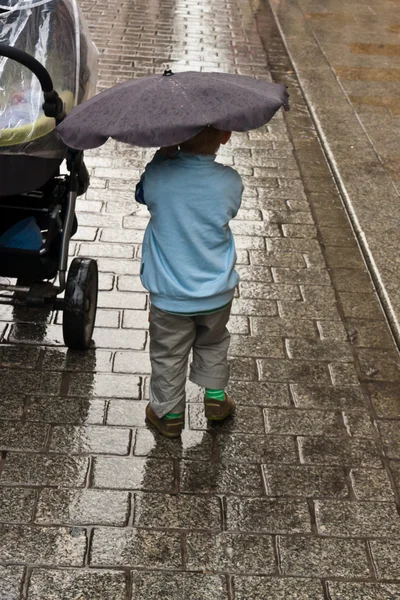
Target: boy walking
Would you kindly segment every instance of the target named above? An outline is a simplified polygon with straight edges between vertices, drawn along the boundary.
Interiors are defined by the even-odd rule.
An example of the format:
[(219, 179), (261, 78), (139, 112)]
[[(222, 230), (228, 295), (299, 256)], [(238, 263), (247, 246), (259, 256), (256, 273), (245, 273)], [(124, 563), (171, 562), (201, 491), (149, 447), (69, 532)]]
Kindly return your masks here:
[(234, 402), (224, 391), (229, 379), (229, 370), (227, 358), (230, 336), (227, 328), (234, 291), (240, 278), (235, 270), (236, 253), (229, 221), (234, 218), (239, 210), (243, 188), (241, 178), (235, 170), (215, 162), (216, 154), (221, 144), (227, 144), (231, 134), (211, 128), (206, 128), (195, 137), (176, 148), (167, 148), (157, 151), (153, 159), (147, 166), (136, 188), (136, 201), (147, 205), (151, 218), (144, 236), (141, 269), (142, 284), (150, 293), (150, 358), (151, 362), (150, 401), (146, 409), (146, 415), (151, 424), (167, 437), (179, 437), (184, 425), (186, 377), (189, 353), (194, 350), (189, 379), (205, 389), (205, 416), (212, 421), (222, 421), (234, 411)]

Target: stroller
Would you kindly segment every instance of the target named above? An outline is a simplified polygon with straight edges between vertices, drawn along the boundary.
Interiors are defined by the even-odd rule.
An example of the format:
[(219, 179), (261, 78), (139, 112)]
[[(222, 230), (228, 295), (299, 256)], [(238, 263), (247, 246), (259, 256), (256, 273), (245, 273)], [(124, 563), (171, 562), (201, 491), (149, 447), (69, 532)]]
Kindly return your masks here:
[[(0, 292), (0, 302), (9, 304), (40, 307), (49, 306), (55, 310), (63, 310), (63, 335), (66, 346), (75, 349), (86, 349), (90, 346), (96, 315), (98, 287), (98, 272), (96, 260), (80, 257), (74, 258), (67, 273), (69, 241), (77, 229), (75, 210), (77, 196), (86, 192), (89, 184), (89, 175), (83, 161), (83, 153), (66, 147), (53, 130), (72, 108), (93, 95), (96, 87), (97, 51), (90, 38), (86, 25), (75, 0), (0, 0)], [(68, 175), (60, 176), (60, 165), (66, 159)], [(16, 279), (14, 284), (1, 282), (4, 277)], [(20, 233), (12, 238), (14, 232)]]

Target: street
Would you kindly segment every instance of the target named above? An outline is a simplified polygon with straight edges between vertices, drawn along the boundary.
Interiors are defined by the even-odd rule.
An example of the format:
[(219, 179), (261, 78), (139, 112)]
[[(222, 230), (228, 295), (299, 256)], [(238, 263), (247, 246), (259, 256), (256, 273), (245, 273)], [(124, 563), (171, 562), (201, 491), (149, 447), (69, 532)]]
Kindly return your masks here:
[[(241, 281), (234, 301), (231, 321), (231, 379), (228, 390), (238, 405), (234, 418), (211, 426), (204, 417), (203, 391), (189, 382), (186, 424), (181, 440), (167, 440), (147, 427), (144, 416), (149, 393), (148, 300), (139, 278), (142, 237), (148, 220), (146, 207), (134, 202), (135, 185), (153, 152), (111, 141), (84, 156), (91, 175), (90, 189), (78, 201), (79, 228), (70, 246), (71, 255), (96, 257), (100, 272), (99, 306), (93, 348), (85, 353), (67, 351), (62, 342), (61, 314), (0, 306), (0, 600), (386, 600), (400, 599), (400, 358), (395, 340), (398, 281), (395, 268), (380, 271), (382, 237), (366, 232), (376, 271), (365, 261), (349, 206), (353, 206), (359, 223), (368, 217), (345, 181), (351, 202), (344, 202), (321, 142), (320, 101), (306, 95), (312, 87), (311, 64), (303, 65), (297, 38), (281, 14), (299, 9), (297, 3), (259, 0), (85, 0), (80, 2), (99, 52), (99, 89), (165, 69), (219, 71), (255, 76), (288, 85), (292, 111), (278, 113), (265, 128), (233, 136), (219, 152), (218, 161), (237, 168), (245, 184), (242, 206), (231, 227), (235, 237)], [(370, 30), (364, 21), (342, 21), (337, 29), (348, 27), (350, 43), (361, 43)], [(393, 250), (399, 231), (394, 217), (384, 261), (400, 264)], [(381, 275), (391, 301), (385, 306), (374, 285)], [(385, 3), (388, 22), (398, 24), (398, 4)], [(381, 169), (396, 163), (399, 137), (382, 164)], [(303, 10), (316, 13), (323, 0), (311, 0)], [(345, 119), (340, 125), (341, 153), (347, 143)], [(398, 190), (398, 174), (390, 167), (392, 191)], [(329, 0), (329, 15), (343, 6), (339, 0)], [(338, 147), (333, 134), (326, 130), (328, 148)], [(381, 216), (376, 204), (377, 222), (391, 213), (385, 204)], [(310, 79), (298, 81), (304, 67)], [(398, 112), (393, 114), (394, 128), (400, 119)]]

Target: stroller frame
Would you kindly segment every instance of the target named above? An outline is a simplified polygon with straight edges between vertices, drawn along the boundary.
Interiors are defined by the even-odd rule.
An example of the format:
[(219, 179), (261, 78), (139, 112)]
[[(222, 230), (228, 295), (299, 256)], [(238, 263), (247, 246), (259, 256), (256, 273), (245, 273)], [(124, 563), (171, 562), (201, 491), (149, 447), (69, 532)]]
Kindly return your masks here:
[[(17, 285), (0, 284), (0, 291), (13, 292), (13, 295), (0, 297), (0, 304), (9, 304), (39, 307), (51, 304), (54, 309), (64, 311), (63, 320), (63, 332), (65, 344), (72, 349), (85, 349), (90, 346), (97, 308), (98, 280), (98, 269), (96, 260), (80, 257), (74, 258), (67, 275), (69, 244), (76, 220), (75, 213), (77, 196), (86, 191), (89, 184), (89, 176), (83, 161), (83, 152), (68, 148), (67, 153), (67, 168), (70, 175), (59, 178), (53, 175), (48, 183), (51, 187), (51, 197), (54, 201), (51, 212), (44, 209), (9, 204), (13, 201), (46, 196), (47, 192), (46, 186), (40, 190), (33, 190), (29, 193), (0, 198), (0, 209), (9, 209), (16, 213), (33, 212), (46, 213), (48, 224), (46, 240), (41, 249), (37, 251), (10, 249), (0, 249), (0, 275), (17, 277)], [(65, 118), (64, 106), (53, 86), (49, 73), (35, 58), (16, 48), (0, 44), (0, 56), (15, 60), (31, 70), (39, 79), (44, 95), (44, 114), (55, 119), (57, 125)], [(35, 265), (39, 265), (39, 281), (29, 280), (29, 275), (35, 272)], [(31, 273), (25, 274), (25, 261), (32, 266)], [(7, 273), (2, 272), (2, 256), (4, 256), (3, 265)], [(65, 291), (64, 298), (56, 298)], [(53, 279), (53, 283), (42, 280)], [(58, 275), (58, 285), (54, 284)]]

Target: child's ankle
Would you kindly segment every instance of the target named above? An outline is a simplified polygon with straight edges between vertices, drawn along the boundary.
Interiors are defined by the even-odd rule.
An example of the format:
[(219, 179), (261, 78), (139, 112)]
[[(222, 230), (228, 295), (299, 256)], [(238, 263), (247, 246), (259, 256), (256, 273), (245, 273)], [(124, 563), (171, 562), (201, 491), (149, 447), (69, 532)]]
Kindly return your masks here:
[(224, 389), (212, 389), (206, 388), (205, 393), (205, 397), (207, 400), (224, 401), (225, 399), (225, 393)]

